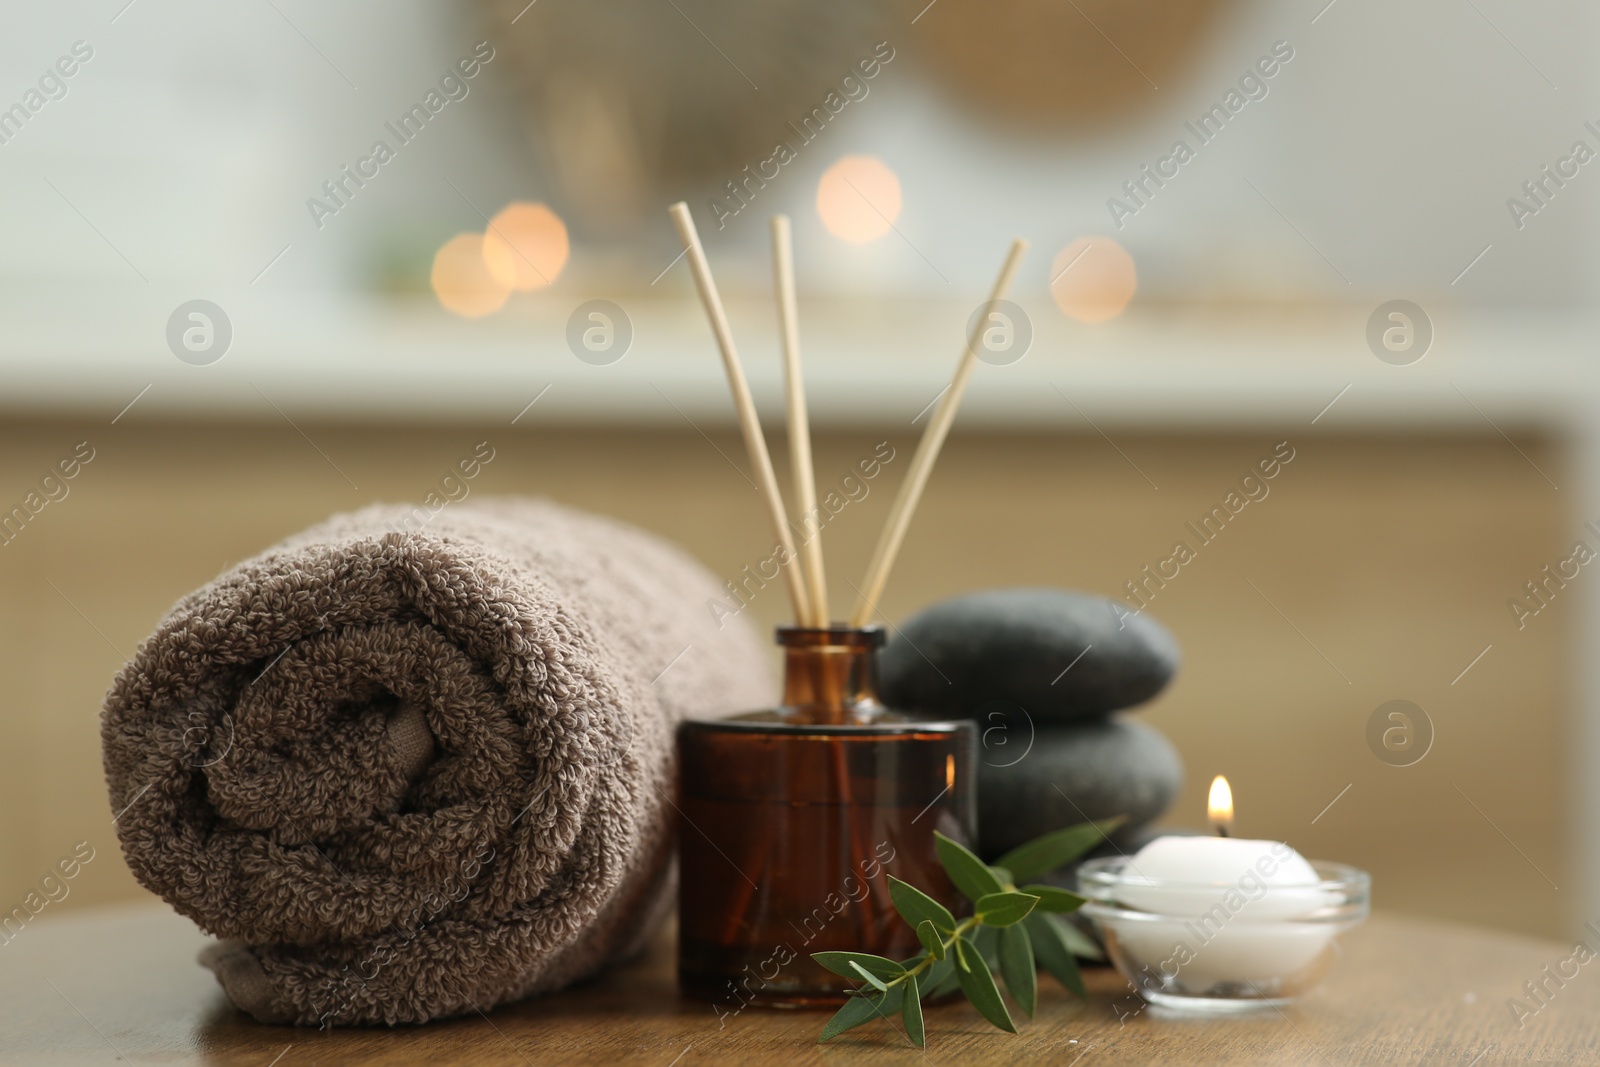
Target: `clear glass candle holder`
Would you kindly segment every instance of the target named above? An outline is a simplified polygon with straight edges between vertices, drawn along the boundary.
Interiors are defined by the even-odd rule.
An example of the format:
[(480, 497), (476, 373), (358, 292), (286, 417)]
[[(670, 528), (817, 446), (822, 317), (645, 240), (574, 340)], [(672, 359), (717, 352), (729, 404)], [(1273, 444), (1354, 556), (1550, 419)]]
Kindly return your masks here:
[(811, 952), (857, 950), (904, 960), (921, 949), (913, 929), (901, 920), (890, 899), (888, 877), (901, 877), (953, 908), (960, 902), (934, 851), (934, 830), (967, 843), (973, 839), (976, 728), (972, 722), (927, 722), (908, 719), (884, 708), (876, 694), (876, 652), (884, 640), (879, 627), (785, 628), (776, 634), (785, 651), (784, 696), (779, 707), (722, 720), (683, 722), (677, 732), (680, 865), (679, 978), (684, 992), (712, 1001), (720, 1018), (751, 1005), (787, 1007), (842, 1004), (853, 984), (813, 962)]
[(1148, 878), (1138, 874), (1127, 856), (1086, 861), (1078, 870), (1079, 892), (1090, 900), (1082, 909), (1100, 931), (1111, 961), (1144, 1000), (1161, 1007), (1213, 1013), (1245, 1011), (1290, 1003), (1319, 983), (1337, 957), (1337, 936), (1359, 924), (1369, 913), (1370, 875), (1345, 864), (1310, 861), (1320, 881), (1299, 886), (1194, 882)]

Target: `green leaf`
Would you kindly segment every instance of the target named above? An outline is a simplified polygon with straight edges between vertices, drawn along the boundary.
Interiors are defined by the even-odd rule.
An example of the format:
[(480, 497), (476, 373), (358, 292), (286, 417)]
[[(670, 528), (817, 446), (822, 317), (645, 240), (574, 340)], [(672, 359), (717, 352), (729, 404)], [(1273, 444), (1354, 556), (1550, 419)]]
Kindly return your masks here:
[(974, 901), (986, 895), (1004, 891), (1004, 887), (989, 868), (970, 850), (935, 830), (934, 835), (937, 854), (953, 885), (967, 898)]
[(1056, 887), (1042, 884), (1032, 884), (1021, 887), (1020, 891), (1040, 897), (1037, 910), (1058, 913), (1067, 913), (1075, 911), (1086, 902), (1086, 898)]
[(1110, 819), (1071, 827), (1041, 836), (1012, 849), (997, 860), (995, 865), (1011, 870), (1018, 881), (1030, 880), (1057, 869), (1078, 858), (1105, 840), (1109, 833), (1125, 821), (1125, 815)]
[(1025, 1014), (1031, 1018), (1035, 1012), (1037, 1000), (1037, 980), (1036, 967), (1030, 936), (1025, 927), (1014, 924), (1001, 930), (999, 944), (999, 962), (1007, 990)]
[(907, 977), (905, 984), (906, 990), (903, 1005), (903, 1019), (908, 1034), (914, 1044), (920, 1049), (926, 1049), (926, 1037), (919, 990), (915, 975)]
[(1009, 889), (1015, 887), (1015, 879), (1012, 872), (1003, 867), (991, 865), (988, 868), (991, 873), (1001, 885), (1002, 889)]
[(1095, 961), (1103, 961), (1105, 957), (1101, 947), (1074, 923), (1051, 916), (1051, 921), (1074, 956)]
[(940, 934), (931, 920), (923, 920), (917, 927), (916, 932), (919, 940), (930, 955), (935, 961), (944, 960), (946, 953), (945, 947)]
[(889, 876), (891, 899), (896, 909), (904, 920), (913, 927), (917, 927), (924, 921), (929, 921), (939, 930), (945, 933), (953, 932), (957, 924), (950, 911), (936, 900), (900, 879)]
[(957, 970), (961, 987), (971, 1002), (987, 1020), (998, 1028), (1011, 1033), (1016, 1033), (1016, 1027), (1001, 997), (988, 966), (985, 962), (981, 953), (969, 943), (961, 939), (956, 944), (960, 965)]
[(1001, 928), (980, 925), (970, 933), (970, 941), (980, 954), (992, 973), (998, 969), (998, 947)]
[(850, 967), (865, 982), (882, 992), (888, 992), (888, 985), (881, 979), (855, 962), (851, 962)]
[(886, 1018), (900, 1010), (903, 988), (898, 986), (888, 993), (869, 997), (851, 997), (825, 1025), (818, 1042), (823, 1043), (849, 1030), (881, 1017)]
[(948, 953), (946, 958), (937, 962), (925, 972), (920, 982), (923, 998), (941, 996), (956, 989), (958, 985), (954, 955)]
[(1028, 893), (1005, 891), (986, 895), (976, 901), (975, 914), (982, 925), (996, 927), (1008, 927), (1024, 919), (1039, 902), (1040, 897)]
[(1073, 954), (1058, 927), (1066, 924), (1049, 913), (1036, 912), (1024, 919), (1024, 928), (1031, 937), (1032, 947), (1039, 963), (1066, 988), (1081, 998), (1086, 998), (1087, 994)]
[(906, 968), (897, 962), (879, 956), (862, 953), (829, 951), (811, 954), (811, 958), (819, 964), (834, 973), (853, 980), (859, 980), (859, 976), (852, 966), (857, 965), (870, 974), (881, 978), (892, 979), (905, 972)]

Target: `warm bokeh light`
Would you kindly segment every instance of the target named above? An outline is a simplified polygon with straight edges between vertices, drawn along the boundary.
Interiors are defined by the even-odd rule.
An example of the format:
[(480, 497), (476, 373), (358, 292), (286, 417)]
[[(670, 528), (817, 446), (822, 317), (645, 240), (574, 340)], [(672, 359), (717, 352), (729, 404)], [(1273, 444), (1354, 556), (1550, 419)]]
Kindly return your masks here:
[(477, 233), (462, 233), (452, 238), (439, 248), (434, 257), (431, 275), (432, 287), (441, 304), (448, 310), (466, 317), (475, 318), (494, 312), (505, 304), (511, 288), (491, 275), (486, 264), (484, 252), (484, 235)]
[(1211, 823), (1221, 833), (1226, 834), (1231, 828), (1234, 816), (1234, 808), (1231, 789), (1225, 776), (1217, 775), (1211, 784), (1208, 801), (1208, 815)]
[(1088, 324), (1101, 323), (1122, 314), (1137, 290), (1136, 268), (1131, 255), (1111, 237), (1093, 236), (1076, 239), (1057, 255), (1050, 268), (1050, 291), (1057, 306), (1068, 316)]
[(570, 249), (567, 229), (562, 219), (543, 203), (513, 202), (500, 211), (490, 222), (484, 237), (483, 256), (491, 275), (499, 282), (519, 291), (532, 291), (548, 286), (556, 280), (568, 260)]
[(817, 208), (822, 221), (830, 233), (848, 242), (862, 244), (875, 240), (888, 233), (901, 211), (902, 200), (899, 180), (893, 171), (879, 159), (869, 156), (846, 156), (827, 169), (818, 183)]

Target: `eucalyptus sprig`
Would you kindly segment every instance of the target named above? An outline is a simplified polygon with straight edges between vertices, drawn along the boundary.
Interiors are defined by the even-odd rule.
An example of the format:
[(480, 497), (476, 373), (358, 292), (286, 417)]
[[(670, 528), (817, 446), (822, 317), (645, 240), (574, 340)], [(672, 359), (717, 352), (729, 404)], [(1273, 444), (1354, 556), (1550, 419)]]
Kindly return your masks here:
[(1041, 965), (1079, 998), (1086, 995), (1074, 956), (1101, 959), (1100, 948), (1060, 915), (1076, 911), (1086, 901), (1081, 896), (1052, 886), (1030, 882), (1088, 852), (1125, 820), (1120, 817), (1071, 827), (1036, 838), (1006, 853), (991, 867), (959, 843), (935, 831), (936, 852), (954, 888), (974, 905), (972, 915), (959, 920), (942, 904), (910, 884), (890, 876), (891, 899), (899, 915), (914, 928), (924, 951), (903, 962), (859, 952), (818, 952), (810, 957), (833, 973), (861, 983), (823, 1029), (819, 1043), (878, 1018), (900, 1013), (910, 1039), (920, 1048), (927, 1047), (922, 1001), (960, 989), (991, 1025), (1016, 1034), (1016, 1025), (993, 977), (996, 964), (1012, 1001), (1030, 1018), (1037, 1003), (1037, 965)]

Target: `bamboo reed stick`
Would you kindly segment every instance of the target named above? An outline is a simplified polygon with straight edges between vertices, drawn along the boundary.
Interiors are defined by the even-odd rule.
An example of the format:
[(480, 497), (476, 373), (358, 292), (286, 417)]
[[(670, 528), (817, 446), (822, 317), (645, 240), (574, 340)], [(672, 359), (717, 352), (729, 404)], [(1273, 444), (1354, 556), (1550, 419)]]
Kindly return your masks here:
[(905, 480), (901, 485), (873, 554), (849, 621), (852, 627), (861, 627), (869, 623), (900, 548), (913, 513), (927, 484), (932, 468), (955, 417), (957, 409), (977, 362), (982, 332), (988, 328), (990, 314), (1007, 293), (1028, 246), (1024, 239), (1018, 238), (1013, 243), (988, 300), (970, 335), (951, 382), (939, 403), (921, 439)]
[(686, 203), (680, 201), (668, 209), (687, 255), (696, 286), (722, 357), (748, 455), (759, 485), (775, 535), (783, 552), (782, 565), (796, 618), (802, 624), (813, 616), (786, 512), (751, 394), (734, 343), (728, 321), (691, 214)]
[(816, 628), (828, 627), (830, 620), (816, 493), (807, 404), (800, 358), (798, 318), (793, 266), (791, 225), (788, 216), (779, 214), (771, 218), (773, 265), (782, 340), (787, 401), (787, 424), (795, 499), (801, 514), (800, 521), (803, 540), (800, 546), (812, 617), (807, 624)]

